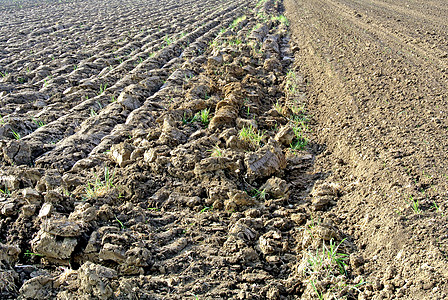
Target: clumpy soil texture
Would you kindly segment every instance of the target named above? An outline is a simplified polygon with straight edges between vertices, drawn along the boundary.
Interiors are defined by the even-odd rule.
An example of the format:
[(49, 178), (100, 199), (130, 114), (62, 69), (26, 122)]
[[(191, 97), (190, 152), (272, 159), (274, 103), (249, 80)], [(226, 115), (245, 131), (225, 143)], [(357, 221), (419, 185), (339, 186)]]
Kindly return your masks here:
[(440, 299), (447, 298), (448, 263), (447, 200), (447, 46), (446, 3), (290, 0), (234, 1), (113, 1), (1, 1), (0, 9), (0, 299)]

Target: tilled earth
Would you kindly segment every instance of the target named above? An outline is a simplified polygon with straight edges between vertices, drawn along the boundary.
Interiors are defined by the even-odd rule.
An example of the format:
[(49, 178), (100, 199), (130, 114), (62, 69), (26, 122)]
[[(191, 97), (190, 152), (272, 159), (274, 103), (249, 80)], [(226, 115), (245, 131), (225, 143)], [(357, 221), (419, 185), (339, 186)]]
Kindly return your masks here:
[(340, 229), (354, 241), (356, 248), (354, 252), (364, 262), (358, 272), (368, 282), (373, 283), (373, 289), (364, 292), (364, 298), (385, 299), (446, 299), (448, 295), (448, 233), (446, 212), (448, 208), (448, 138), (448, 96), (447, 1), (411, 1), (286, 0), (284, 4), (291, 23), (294, 47), (299, 49), (296, 55), (296, 65), (307, 80), (307, 110), (312, 116), (312, 141), (324, 146), (316, 159), (313, 172), (325, 174), (326, 181), (339, 183), (343, 188), (342, 195), (332, 209), (320, 216), (332, 218)]
[(447, 297), (447, 219), (444, 212), (448, 209), (447, 134), (447, 6), (443, 2), (333, 1), (300, 0), (224, 1), (110, 1), (1, 1), (0, 32), (0, 298), (5, 299), (353, 299), (443, 299)]

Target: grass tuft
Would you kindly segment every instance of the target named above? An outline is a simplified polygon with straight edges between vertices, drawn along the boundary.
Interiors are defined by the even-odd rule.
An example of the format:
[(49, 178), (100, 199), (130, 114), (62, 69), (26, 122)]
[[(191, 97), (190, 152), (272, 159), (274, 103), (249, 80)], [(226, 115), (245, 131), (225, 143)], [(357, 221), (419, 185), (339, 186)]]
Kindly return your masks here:
[(20, 140), (21, 138), (21, 137), (20, 133), (16, 132), (12, 129), (10, 129), (13, 135), (16, 140)]
[(240, 17), (235, 19), (230, 26), (230, 28), (234, 29), (235, 28), (239, 25), (238, 24), (245, 20), (246, 20), (247, 16), (246, 18), (246, 15), (244, 15)]
[(248, 127), (243, 126), (239, 133), (239, 138), (242, 140), (247, 142), (255, 148), (259, 148), (262, 140), (264, 136), (264, 133), (256, 132), (258, 131), (251, 126), (253, 125), (251, 125)]
[(88, 182), (86, 187), (85, 190), (86, 194), (86, 198), (91, 199), (95, 199), (102, 195), (103, 195), (115, 187), (113, 183), (114, 178), (115, 174), (115, 170), (111, 173), (108, 167), (104, 167), (104, 180), (101, 180), (96, 174), (95, 177), (95, 181), (93, 182)]
[(10, 196), (11, 194), (11, 193), (8, 188), (8, 187), (5, 186), (4, 189), (0, 189), (0, 193), (6, 195)]
[(278, 15), (280, 16), (275, 16), (270, 19), (273, 21), (279, 21), (280, 23), (286, 25), (284, 26), (289, 26), (289, 20), (283, 15)]
[(208, 109), (201, 110), (199, 114), (201, 123), (205, 126), (209, 126), (208, 125), (210, 121), (210, 109), (206, 108)]
[(211, 156), (214, 157), (222, 157), (223, 155), (223, 149), (222, 149), (217, 145), (215, 146), (214, 146), (212, 150), (208, 150), (210, 153), (211, 151)]
[(33, 123), (35, 123), (39, 128), (45, 126), (45, 123), (42, 121), (38, 119), (35, 119), (33, 116), (32, 119)]

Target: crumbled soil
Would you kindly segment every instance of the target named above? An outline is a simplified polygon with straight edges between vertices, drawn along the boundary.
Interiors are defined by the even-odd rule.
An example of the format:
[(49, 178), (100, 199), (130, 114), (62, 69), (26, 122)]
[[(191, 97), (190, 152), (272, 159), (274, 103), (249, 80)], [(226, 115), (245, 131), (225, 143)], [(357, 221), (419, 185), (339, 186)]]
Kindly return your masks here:
[(445, 7), (437, 3), (293, 0), (231, 1), (61, 1), (57, 2), (11, 1), (1, 2), (0, 61), (0, 299), (443, 299), (447, 297), (447, 205), (446, 140), (447, 61)]

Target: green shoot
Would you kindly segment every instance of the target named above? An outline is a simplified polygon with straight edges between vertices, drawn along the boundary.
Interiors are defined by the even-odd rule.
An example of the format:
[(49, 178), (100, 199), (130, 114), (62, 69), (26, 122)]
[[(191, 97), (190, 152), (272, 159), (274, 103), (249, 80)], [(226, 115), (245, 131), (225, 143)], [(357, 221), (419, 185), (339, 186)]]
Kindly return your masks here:
[(295, 142), (294, 142), (291, 144), (290, 145), (291, 149), (296, 150), (304, 150), (308, 143), (308, 139), (307, 138), (303, 136), (303, 132), (302, 128), (297, 125), (297, 123), (292, 127), (295, 135)]
[(307, 260), (308, 264), (308, 268), (304, 271), (311, 274), (317, 274), (322, 271), (326, 271), (327, 275), (333, 274), (333, 270), (336, 268), (341, 275), (347, 275), (346, 269), (347, 265), (344, 261), (348, 259), (348, 255), (338, 252), (339, 246), (343, 243), (345, 239), (341, 241), (337, 246), (333, 240), (334, 239), (330, 240), (330, 245), (328, 248), (324, 243), (322, 250), (316, 250), (316, 253), (314, 255), (310, 254)]
[(274, 105), (273, 108), (280, 114), (284, 113), (283, 112), (282, 106), (279, 102), (278, 100)]
[(410, 196), (409, 198), (410, 202), (409, 204), (411, 208), (414, 212), (414, 213), (419, 214), (422, 212), (420, 208), (419, 207), (419, 203), (418, 199), (415, 199), (415, 201), (413, 196)]
[(93, 117), (94, 117), (98, 115), (96, 111), (92, 108), (90, 110), (90, 116)]
[(163, 39), (167, 46), (169, 46), (172, 42), (173, 44), (173, 39), (169, 38), (171, 37), (165, 36), (164, 39)]
[(126, 229), (123, 223), (115, 216), (116, 221), (120, 224), (121, 229), (124, 230)]
[(207, 206), (203, 208), (200, 212), (201, 213), (205, 212), (211, 209), (213, 209), (213, 207), (207, 207)]
[(242, 140), (247, 142), (255, 148), (256, 148), (260, 147), (261, 141), (264, 137), (264, 133), (261, 133), (257, 132), (251, 125), (248, 127), (243, 126), (239, 133), (239, 138)]
[(270, 19), (274, 21), (279, 21), (280, 23), (286, 25), (284, 26), (289, 26), (289, 22), (287, 18), (283, 15), (278, 15), (280, 16), (275, 16)]
[(12, 134), (13, 132), (14, 137), (16, 140), (20, 140), (21, 138), (21, 137), (20, 133), (16, 132), (12, 129), (11, 128)]
[(184, 111), (184, 114), (182, 120), (183, 124), (190, 124), (196, 121), (198, 117), (198, 115), (196, 114), (192, 117), (188, 117), (186, 113)]
[(208, 150), (210, 153), (211, 151), (211, 156), (214, 157), (222, 157), (223, 155), (223, 149), (222, 149), (217, 145), (215, 146), (214, 146), (212, 150)]
[(438, 213), (439, 211), (442, 215), (443, 216), (444, 215), (440, 208), (434, 200), (433, 202), (433, 206)]
[(201, 123), (205, 126), (209, 126), (208, 125), (210, 121), (209, 117), (210, 109), (206, 108), (208, 109), (205, 109), (201, 111), (200, 112), (200, 119)]
[(248, 194), (252, 197), (256, 199), (265, 200), (267, 195), (265, 189), (261, 190), (261, 191), (256, 189), (252, 189)]
[(323, 293), (319, 293), (319, 292), (316, 287), (313, 279), (311, 282), (311, 284), (313, 288), (313, 289), (317, 295), (318, 299), (320, 300), (324, 300), (324, 298)]
[(100, 84), (100, 87), (98, 95), (100, 95), (104, 93), (107, 87), (107, 82), (106, 84), (102, 85), (104, 84)]
[(242, 43), (243, 42), (239, 39), (237, 38), (229, 41), (229, 45), (238, 45)]
[(86, 188), (85, 187), (86, 197), (88, 198), (92, 198), (94, 199), (99, 197), (99, 196), (112, 189), (114, 186), (113, 182), (115, 174), (115, 170), (111, 173), (109, 169), (110, 168), (105, 167), (104, 172), (104, 180), (102, 180), (97, 176), (95, 174), (95, 180), (92, 184), (92, 182), (88, 182)]
[(246, 15), (244, 15), (240, 17), (235, 19), (230, 26), (230, 28), (234, 29), (235, 28), (239, 25), (238, 24), (245, 20), (246, 20), (247, 16), (246, 18)]
[(43, 257), (43, 255), (41, 254), (32, 252), (28, 250), (26, 250), (24, 254), (24, 256), (30, 256), (28, 257), (35, 256)]
[(0, 193), (6, 195), (10, 196), (11, 194), (11, 193), (8, 188), (8, 187), (5, 186), (4, 189), (0, 189)]
[(34, 119), (36, 118), (32, 117), (33, 124), (34, 122), (39, 128), (45, 126), (45, 123), (44, 122), (39, 120), (40, 119)]

